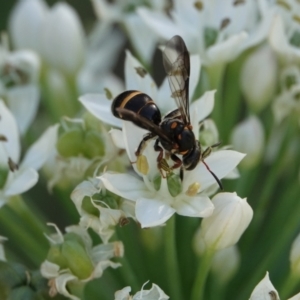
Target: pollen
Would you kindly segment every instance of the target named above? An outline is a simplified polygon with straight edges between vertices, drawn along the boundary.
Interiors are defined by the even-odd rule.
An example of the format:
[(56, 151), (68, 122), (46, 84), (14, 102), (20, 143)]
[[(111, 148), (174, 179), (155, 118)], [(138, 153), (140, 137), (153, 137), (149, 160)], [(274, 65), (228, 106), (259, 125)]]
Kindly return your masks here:
[(149, 166), (148, 161), (146, 157), (147, 156), (141, 155), (139, 156), (138, 156), (136, 164), (138, 171), (144, 175), (147, 175), (149, 170)]
[(196, 182), (195, 182), (189, 186), (186, 192), (186, 196), (187, 195), (191, 197), (195, 196), (198, 192), (200, 188), (200, 183)]

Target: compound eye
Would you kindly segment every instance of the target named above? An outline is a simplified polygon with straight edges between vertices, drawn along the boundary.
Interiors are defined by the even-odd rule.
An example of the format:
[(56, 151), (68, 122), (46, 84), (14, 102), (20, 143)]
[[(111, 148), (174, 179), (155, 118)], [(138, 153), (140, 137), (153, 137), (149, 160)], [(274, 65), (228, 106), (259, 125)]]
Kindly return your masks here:
[(194, 147), (195, 143), (195, 138), (194, 134), (191, 130), (187, 129), (184, 129), (177, 137), (178, 142), (180, 150), (180, 152), (192, 149)]

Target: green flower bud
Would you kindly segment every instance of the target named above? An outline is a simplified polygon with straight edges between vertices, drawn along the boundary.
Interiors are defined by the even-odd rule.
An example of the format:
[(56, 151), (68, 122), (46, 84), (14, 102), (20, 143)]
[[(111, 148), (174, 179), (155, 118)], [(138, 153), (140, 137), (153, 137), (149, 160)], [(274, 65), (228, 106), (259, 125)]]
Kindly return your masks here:
[(67, 261), (63, 255), (62, 254), (61, 250), (61, 246), (55, 245), (50, 248), (50, 249), (47, 256), (47, 260), (55, 264), (59, 265), (61, 269), (67, 268)]
[(94, 269), (93, 265), (89, 257), (86, 252), (86, 251), (82, 246), (81, 244), (75, 241), (68, 240), (63, 243), (62, 248), (62, 253), (65, 258), (66, 258), (68, 266), (72, 273), (80, 279), (85, 279), (89, 277), (93, 271)]
[(174, 197), (175, 197), (180, 194), (182, 190), (181, 181), (179, 175), (173, 173), (167, 177), (167, 181), (169, 193)]
[(105, 144), (104, 146), (102, 135), (94, 130), (87, 132), (84, 137), (84, 145), (83, 150), (84, 156), (91, 159), (98, 156), (104, 156), (105, 152)]
[(76, 156), (83, 153), (83, 148), (85, 140), (84, 133), (82, 130), (78, 129), (74, 129), (66, 132), (61, 135), (58, 140), (56, 146), (58, 151), (63, 157), (67, 157)]
[(99, 210), (92, 204), (91, 199), (91, 198), (86, 196), (86, 198), (85, 196), (82, 202), (82, 209), (89, 214), (99, 217)]

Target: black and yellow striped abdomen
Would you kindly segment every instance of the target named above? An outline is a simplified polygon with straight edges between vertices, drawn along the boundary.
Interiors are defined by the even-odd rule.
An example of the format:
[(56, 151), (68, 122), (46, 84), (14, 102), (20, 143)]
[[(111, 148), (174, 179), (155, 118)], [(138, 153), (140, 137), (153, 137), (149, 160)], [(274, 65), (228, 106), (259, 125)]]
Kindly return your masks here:
[[(124, 92), (120, 94), (114, 99), (111, 107), (113, 115), (118, 118), (124, 119), (117, 110), (119, 108), (126, 109), (133, 112), (146, 119), (158, 125), (160, 124), (161, 120), (161, 115), (159, 110), (157, 106), (151, 98), (147, 95), (141, 92), (134, 90), (130, 90)], [(143, 123), (137, 120), (130, 120), (138, 126), (147, 129), (149, 129), (143, 125)]]

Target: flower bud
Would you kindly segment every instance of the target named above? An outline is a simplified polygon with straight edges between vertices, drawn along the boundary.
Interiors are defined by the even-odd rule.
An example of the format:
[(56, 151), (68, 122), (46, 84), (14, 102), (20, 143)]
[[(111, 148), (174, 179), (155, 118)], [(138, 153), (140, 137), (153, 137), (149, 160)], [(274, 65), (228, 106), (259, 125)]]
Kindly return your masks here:
[(8, 239), (2, 236), (0, 236), (0, 261), (6, 261), (5, 253), (3, 245), (3, 241), (4, 242)]
[(249, 300), (254, 300), (271, 299), (278, 300), (280, 299), (278, 293), (272, 284), (269, 278), (269, 273), (267, 272), (265, 276), (258, 284), (253, 291), (251, 295)]
[(58, 3), (49, 11), (45, 18), (42, 28), (42, 36), (41, 40), (42, 54), (44, 58), (51, 66), (71, 75), (78, 71), (83, 62), (84, 56), (84, 32), (78, 16), (76, 12), (72, 7), (65, 3)]
[(15, 7), (10, 17), (9, 24), (10, 34), (15, 48), (22, 49), (30, 49), (34, 50), (40, 54), (40, 48), (41, 26), (47, 11), (47, 7), (46, 3), (42, 0), (20, 0)]
[(290, 256), (291, 272), (292, 272), (294, 276), (300, 277), (300, 234), (299, 234), (294, 241), (291, 249)]
[(195, 238), (195, 248), (196, 252), (201, 254), (207, 251), (217, 251), (231, 246), (237, 243), (243, 233), (248, 226), (252, 218), (253, 214), (252, 208), (249, 205), (246, 200), (241, 198), (235, 193), (218, 193), (212, 200), (212, 202), (215, 207), (211, 216), (203, 219), (200, 228), (197, 232)]
[(224, 284), (228, 282), (233, 276), (237, 270), (240, 263), (240, 255), (238, 250), (236, 246), (235, 245), (221, 250), (217, 252), (214, 256), (212, 261), (212, 265), (211, 269), (212, 271), (222, 284)]
[(251, 116), (236, 126), (233, 130), (231, 137), (231, 142), (233, 145), (235, 150), (242, 152), (247, 154), (245, 158), (241, 161), (240, 166), (244, 168), (249, 169), (255, 167), (259, 162), (261, 158), (263, 152), (264, 144), (264, 130), (262, 125), (259, 119), (255, 116)]
[(268, 45), (263, 45), (257, 49), (248, 57), (243, 66), (241, 73), (241, 77), (240, 83), (242, 91), (249, 105), (253, 110), (257, 111), (261, 111), (270, 101), (275, 92), (277, 79), (277, 65), (276, 58), (274, 54)]

